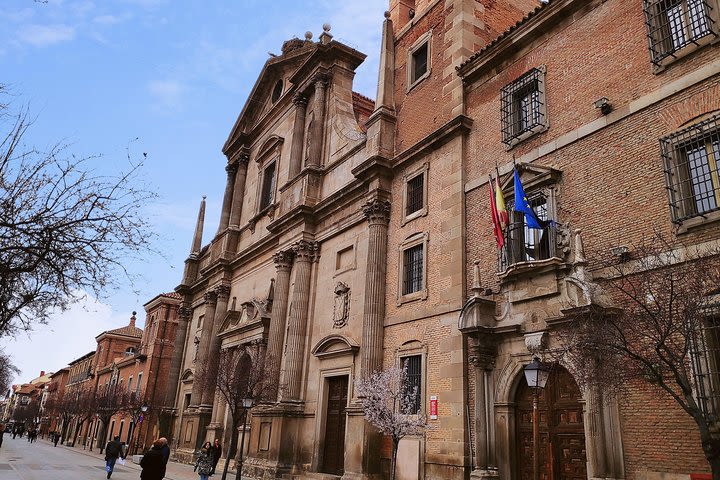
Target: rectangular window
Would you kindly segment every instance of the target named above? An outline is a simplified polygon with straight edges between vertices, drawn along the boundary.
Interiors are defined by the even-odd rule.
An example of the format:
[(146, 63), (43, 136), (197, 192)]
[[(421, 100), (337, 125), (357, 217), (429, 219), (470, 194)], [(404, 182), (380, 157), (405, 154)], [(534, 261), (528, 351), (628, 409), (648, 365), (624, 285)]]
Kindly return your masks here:
[(275, 175), (276, 163), (274, 160), (264, 168), (262, 177), (262, 188), (260, 202), (260, 210), (264, 210), (266, 208), (272, 203), (275, 189)]
[(411, 83), (417, 82), (420, 78), (424, 76), (428, 68), (428, 41), (416, 49), (411, 55), (411, 64), (412, 72)]
[(679, 223), (688, 218), (699, 216), (718, 210), (720, 203), (720, 179), (718, 169), (720, 158), (720, 114), (661, 139), (662, 153), (665, 164), (666, 181), (670, 199), (671, 216), (674, 222)]
[(529, 202), (538, 219), (544, 227), (543, 229), (529, 228), (524, 213), (510, 210), (510, 223), (505, 233), (506, 241), (501, 253), (500, 264), (500, 270), (503, 271), (512, 265), (522, 262), (531, 262), (549, 259), (555, 256), (555, 241), (556, 231), (554, 222), (550, 222), (548, 199), (545, 194), (539, 192), (529, 195)]
[(692, 339), (692, 347), (690, 354), (694, 379), (694, 392), (698, 405), (703, 413), (710, 422), (717, 422), (720, 411), (720, 316), (710, 316), (703, 324), (698, 332)]
[(184, 399), (184, 408), (187, 409), (190, 405), (191, 398), (191, 394), (190, 393), (186, 393)]
[(130, 420), (127, 436), (126, 442), (129, 446), (132, 437), (134, 426), (134, 422)]
[(658, 65), (666, 58), (673, 57), (681, 50), (690, 45), (697, 45), (697, 41), (705, 37), (716, 34), (712, 28), (713, 21), (709, 14), (713, 7), (709, 4), (715, 4), (714, 0), (645, 0), (644, 5), (652, 62)]
[(546, 111), (544, 101), (544, 74), (539, 68), (534, 68), (513, 82), (502, 88), (501, 95), (502, 135), (504, 144), (511, 146), (525, 138), (546, 128)]
[(120, 422), (120, 426), (118, 434), (119, 437), (122, 438), (122, 435), (124, 427), (124, 420)]
[(136, 393), (139, 392), (140, 392), (141, 387), (142, 377), (143, 373), (141, 372), (138, 374), (136, 388)]
[(404, 260), (403, 265), (404, 269), (403, 274), (403, 283), (402, 294), (405, 295), (423, 290), (423, 269), (424, 265), (423, 256), (423, 245), (421, 244), (405, 249), (403, 253)]
[(128, 391), (132, 391), (133, 376), (130, 376), (128, 380)]
[(402, 407), (406, 410), (401, 413), (416, 415), (421, 410), (422, 402), (422, 355), (413, 355), (401, 358), (401, 367), (405, 372), (406, 380), (403, 386), (403, 396), (408, 402)]
[(424, 205), (424, 173), (421, 173), (411, 178), (407, 183), (406, 204), (406, 217), (422, 209)]

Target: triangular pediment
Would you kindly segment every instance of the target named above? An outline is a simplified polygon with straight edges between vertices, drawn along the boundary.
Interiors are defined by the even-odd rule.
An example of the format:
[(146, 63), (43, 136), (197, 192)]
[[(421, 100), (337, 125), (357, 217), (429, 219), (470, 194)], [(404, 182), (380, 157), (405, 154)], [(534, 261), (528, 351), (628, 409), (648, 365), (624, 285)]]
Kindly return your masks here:
[[(302, 45), (279, 56), (274, 56), (267, 60), (251, 91), (241, 112), (237, 119), (223, 148), (223, 152), (227, 155), (232, 154), (242, 141), (243, 134), (248, 132), (275, 107), (280, 103), (280, 99), (287, 95), (292, 86), (290, 79), (293, 75), (316, 50), (316, 44), (311, 41), (307, 42), (299, 41)], [(284, 82), (279, 96), (273, 100), (273, 92), (279, 81)]]
[[(562, 172), (551, 167), (528, 163), (518, 163), (516, 167), (518, 170), (523, 187), (526, 191), (542, 187), (556, 182), (560, 179)], [(514, 190), (514, 175), (512, 169), (509, 174), (504, 175), (500, 182), (502, 190), (506, 194), (512, 194)]]

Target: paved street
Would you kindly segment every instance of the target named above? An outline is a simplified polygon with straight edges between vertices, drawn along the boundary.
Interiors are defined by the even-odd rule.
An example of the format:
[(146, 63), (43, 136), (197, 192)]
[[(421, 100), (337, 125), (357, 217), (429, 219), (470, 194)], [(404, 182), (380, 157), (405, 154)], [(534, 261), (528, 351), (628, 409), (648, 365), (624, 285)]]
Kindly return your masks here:
[[(14, 441), (11, 435), (5, 435), (3, 443), (0, 449), (0, 480), (67, 480), (104, 479), (106, 475), (104, 457), (96, 452), (88, 452), (81, 449), (61, 446), (54, 447), (47, 441), (39, 440), (33, 444), (28, 443), (26, 438), (17, 437)], [(170, 462), (167, 471), (166, 479), (175, 480), (196, 480), (200, 478), (193, 471), (192, 466)], [(140, 472), (140, 467), (131, 463), (128, 458), (128, 463), (124, 466), (117, 465), (112, 476), (113, 480), (135, 480), (139, 478)], [(220, 478), (220, 474), (213, 477)]]

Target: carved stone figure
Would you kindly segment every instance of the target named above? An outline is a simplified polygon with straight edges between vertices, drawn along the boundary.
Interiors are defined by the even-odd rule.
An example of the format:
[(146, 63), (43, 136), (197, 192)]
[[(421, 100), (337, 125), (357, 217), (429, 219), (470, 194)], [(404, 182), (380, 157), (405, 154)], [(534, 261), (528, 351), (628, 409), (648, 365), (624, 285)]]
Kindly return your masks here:
[(344, 282), (338, 282), (334, 290), (335, 296), (334, 300), (333, 323), (333, 328), (341, 328), (347, 325), (349, 315), (350, 297), (350, 289)]

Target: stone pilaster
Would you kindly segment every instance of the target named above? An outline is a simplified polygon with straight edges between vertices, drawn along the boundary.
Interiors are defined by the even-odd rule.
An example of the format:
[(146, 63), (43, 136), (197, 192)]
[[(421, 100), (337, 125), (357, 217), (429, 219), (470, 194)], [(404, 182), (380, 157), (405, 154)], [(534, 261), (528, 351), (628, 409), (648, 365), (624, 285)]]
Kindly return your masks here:
[[(208, 351), (205, 365), (203, 369), (205, 373), (201, 405), (211, 407), (214, 401), (215, 387), (215, 381), (217, 374), (220, 351), (221, 341), (218, 335), (220, 327), (227, 311), (230, 288), (225, 285), (220, 285), (215, 290), (217, 297), (217, 302), (214, 317), (204, 319), (212, 323), (212, 328)], [(203, 333), (205, 332), (205, 328), (203, 328)]]
[(473, 367), (475, 379), (475, 437), (476, 463), (478, 467), (478, 474), (483, 478), (497, 476), (497, 468), (495, 456), (494, 412), (493, 408), (494, 402), (492, 375), (495, 365), (497, 350), (496, 339), (486, 333), (481, 333), (474, 339), (470, 340), (469, 351), (469, 362)]
[(284, 390), (281, 394), (282, 400), (300, 400), (301, 392), (301, 383), (303, 367), (303, 355), (305, 348), (305, 340), (307, 335), (308, 309), (310, 293), (310, 283), (313, 263), (319, 258), (318, 253), (319, 247), (318, 242), (301, 240), (294, 244), (292, 248), (295, 255), (295, 267), (296, 271), (292, 302), (293, 306), (289, 315), (286, 351), (284, 356), (283, 381)]
[(217, 294), (213, 291), (207, 291), (204, 296), (205, 304), (205, 310), (201, 333), (201, 337), (196, 364), (190, 405), (196, 407), (200, 405), (203, 393), (203, 385), (206, 374), (204, 369), (206, 368), (212, 333), (213, 321), (215, 314), (217, 303)]
[(218, 230), (218, 234), (227, 229), (229, 224), (231, 207), (232, 205), (233, 191), (235, 183), (235, 179), (238, 168), (237, 163), (228, 163), (225, 168), (227, 175), (227, 181), (223, 199), (220, 222)]
[(381, 368), (383, 352), (383, 330), (385, 311), (386, 273), (386, 266), (388, 235), (388, 227), (390, 215), (390, 205), (388, 201), (375, 198), (363, 206), (363, 212), (368, 222), (368, 250), (366, 272), (361, 354), (361, 376), (365, 378)]
[(178, 310), (178, 323), (174, 343), (173, 355), (171, 360), (166, 395), (166, 405), (170, 407), (174, 407), (177, 393), (180, 374), (182, 366), (182, 362), (189, 322), (192, 315), (192, 310), (189, 306), (189, 302), (185, 299)]
[(308, 160), (308, 165), (315, 166), (321, 165), (321, 159), (324, 140), (324, 129), (326, 102), (326, 88), (328, 83), (328, 79), (327, 75), (318, 75), (315, 79), (314, 83), (315, 87), (314, 106), (314, 119), (312, 132), (310, 132), (310, 142)]
[(249, 153), (243, 152), (235, 163), (237, 171), (235, 175), (230, 214), (229, 225), (236, 227), (240, 226), (241, 215), (243, 204), (245, 187), (247, 175), (247, 169), (249, 161)]
[[(268, 377), (273, 384), (276, 390), (279, 383), (281, 360), (284, 341), (290, 278), (294, 255), (292, 250), (277, 252), (273, 258), (276, 268), (276, 277), (274, 287), (274, 294), (268, 338), (268, 343), (266, 357), (266, 361)], [(276, 396), (276, 391), (270, 396), (272, 398)]]
[(293, 179), (300, 172), (302, 165), (302, 152), (304, 144), (304, 136), (306, 116), (307, 106), (307, 99), (303, 95), (298, 93), (294, 96), (293, 101), (295, 108), (295, 114), (292, 137), (289, 170), (289, 179)]

